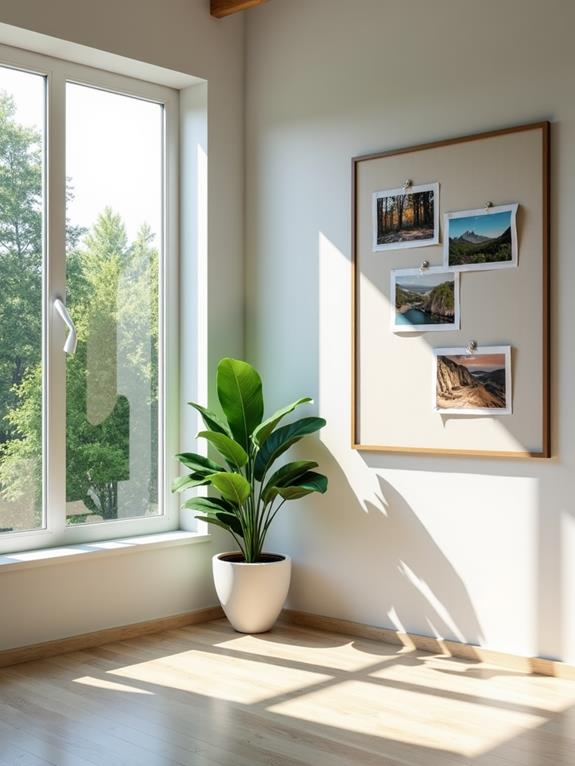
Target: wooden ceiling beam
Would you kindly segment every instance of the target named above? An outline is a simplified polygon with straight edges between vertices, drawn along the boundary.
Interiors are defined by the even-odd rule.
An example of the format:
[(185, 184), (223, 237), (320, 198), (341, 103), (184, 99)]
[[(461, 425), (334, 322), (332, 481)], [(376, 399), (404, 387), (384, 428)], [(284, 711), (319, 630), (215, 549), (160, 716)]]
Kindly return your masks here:
[(238, 12), (244, 10), (260, 5), (268, 0), (210, 0), (210, 11), (211, 15), (217, 18), (222, 18)]

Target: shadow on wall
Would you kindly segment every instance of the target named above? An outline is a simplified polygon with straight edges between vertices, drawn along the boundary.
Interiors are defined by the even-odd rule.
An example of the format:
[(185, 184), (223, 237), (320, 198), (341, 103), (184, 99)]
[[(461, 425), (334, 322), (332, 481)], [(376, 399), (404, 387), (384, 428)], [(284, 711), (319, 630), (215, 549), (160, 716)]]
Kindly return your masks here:
[[(351, 452), (348, 447), (349, 419), (340, 413), (332, 433), (326, 438), (334, 457), (328, 474), (337, 491), (329, 493), (339, 507), (341, 481), (337, 478), (338, 470), (350, 474), (351, 483), (363, 497), (369, 496), (372, 483), (378, 480), (381, 505), (376, 503), (367, 510), (387, 513), (389, 536), (401, 531), (396, 552), (386, 539), (382, 540), (381, 557), (387, 557), (404, 571), (400, 580), (397, 571), (391, 571), (395, 592), (384, 585), (390, 606), (401, 604), (397, 620), (420, 634), (425, 631), (424, 624), (434, 625), (439, 633), (444, 619), (435, 624), (427, 609), (425, 619), (419, 620), (414, 613), (415, 599), (412, 594), (407, 604), (401, 599), (419, 589), (403, 564), (430, 586), (450, 613), (459, 632), (470, 642), (482, 635), (481, 628), (472, 629), (478, 621), (466, 592), (461, 617), (455, 603), (444, 600), (455, 595), (455, 590), (435, 570), (413, 552), (422, 549), (422, 540), (428, 538), (430, 551), (437, 548), (414, 512), (399, 493), (381, 477), (386, 476), (393, 482), (393, 473), (415, 471), (446, 476), (446, 491), (453, 492), (449, 477), (470, 474), (480, 477), (512, 477), (522, 483), (532, 482), (534, 486), (530, 507), (536, 511), (532, 517), (526, 504), (524, 516), (517, 497), (512, 505), (521, 526), (519, 540), (507, 528), (508, 554), (517, 545), (523, 545), (524, 586), (517, 583), (517, 572), (509, 569), (513, 560), (503, 550), (495, 562), (501, 583), (507, 586), (510, 574), (516, 582), (509, 586), (509, 595), (516, 594), (533, 614), (523, 616), (532, 625), (532, 639), (519, 630), (513, 640), (535, 656), (572, 661), (575, 623), (566, 624), (565, 609), (569, 591), (566, 581), (569, 557), (564, 554), (573, 535), (565, 527), (575, 524), (569, 483), (565, 480), (571, 466), (575, 465), (575, 454), (571, 444), (565, 441), (565, 415), (561, 419), (559, 402), (563, 399), (558, 367), (569, 361), (556, 355), (553, 361), (551, 397), (552, 406), (553, 459), (543, 461), (489, 460), (438, 456), (424, 461), (420, 456)], [(341, 340), (349, 330), (348, 314), (343, 318), (342, 306), (346, 300), (349, 281), (349, 253), (344, 234), (337, 235), (326, 225), (320, 231), (318, 281), (320, 312), (318, 374), (320, 410), (328, 419), (328, 430), (334, 421), (332, 402), (350, 395), (347, 385), (338, 388), (339, 397), (333, 393), (334, 380), (346, 379), (349, 372), (349, 357), (344, 358), (340, 350)], [(356, 527), (347, 524), (348, 540), (363, 535), (361, 566), (370, 582), (366, 558), (389, 575), (387, 564), (375, 563), (374, 543), (366, 535), (379, 533), (379, 526), (359, 522)], [(364, 622), (369, 612), (373, 621), (376, 599), (363, 597), (363, 616), (357, 607), (352, 618), (348, 613), (354, 606), (354, 597), (346, 596), (346, 610), (342, 605), (337, 615)], [(553, 274), (552, 322), (557, 346), (562, 346), (560, 335), (565, 333), (559, 321), (558, 276)], [(485, 518), (464, 513), (460, 534), (468, 540), (470, 524), (485, 523)], [(442, 553), (438, 551), (445, 564), (437, 570), (445, 573), (451, 568), (453, 582), (462, 582)], [(489, 504), (497, 486), (487, 485), (481, 497)], [(413, 548), (407, 546), (405, 534), (409, 528), (414, 533)], [(498, 497), (502, 521), (506, 521), (508, 508)], [(411, 529), (403, 520), (410, 511), (415, 521)], [(344, 562), (357, 560), (341, 551)], [(346, 526), (340, 509), (337, 523)], [(372, 284), (372, 289), (386, 290), (385, 285)], [(357, 498), (349, 491), (350, 502), (357, 505)], [(533, 605), (527, 602), (533, 585)], [(491, 520), (496, 530), (497, 520), (492, 513)], [(474, 615), (470, 623), (465, 613)], [(356, 522), (359, 515), (349, 512)], [(309, 515), (302, 523), (309, 525)], [(318, 611), (317, 601), (311, 611)], [(374, 618), (381, 622), (379, 611)], [(455, 631), (453, 637), (463, 640)]]
[(385, 611), (388, 616), (393, 616), (394, 628), (406, 629), (410, 616), (402, 617), (402, 605), (407, 603), (417, 616), (429, 626), (430, 634), (439, 637), (452, 637), (459, 641), (475, 644), (481, 644), (483, 637), (480, 624), (468, 593), (460, 577), (405, 499), (387, 480), (378, 475), (380, 494), (377, 498), (380, 505), (367, 501), (366, 506), (368, 513), (380, 517), (388, 548), (393, 552), (392, 556), (386, 556), (384, 580), (393, 586), (387, 600)]
[[(564, 356), (555, 354), (553, 361), (551, 399), (553, 403), (552, 409), (553, 459), (539, 463), (532, 461), (523, 464), (506, 460), (496, 465), (490, 462), (487, 468), (484, 461), (442, 460), (433, 461), (433, 470), (438, 473), (469, 473), (485, 476), (508, 476), (529, 478), (535, 482), (534, 503), (536, 509), (531, 532), (533, 539), (532, 562), (534, 594), (527, 607), (533, 611), (532, 623), (533, 627), (532, 652), (538, 656), (566, 660), (572, 656), (573, 629), (565, 619), (565, 601), (568, 591), (566, 569), (568, 558), (563, 552), (569, 539), (565, 532), (565, 525), (572, 522), (573, 508), (563, 476), (566, 468), (574, 463), (573, 449), (565, 450), (564, 439), (562, 453), (559, 448), (564, 424), (558, 416), (560, 399), (559, 366), (565, 367)], [(553, 269), (551, 316), (555, 344), (559, 347), (561, 330), (558, 276)], [(373, 470), (386, 470), (400, 462), (393, 457), (360, 453), (367, 466)], [(370, 269), (362, 270), (362, 276), (370, 281), (371, 287), (390, 299), (388, 282), (379, 280), (374, 259)], [(402, 470), (426, 470), (424, 461), (411, 455), (401, 459)], [(500, 579), (505, 586), (506, 577), (505, 560), (497, 561)], [(517, 586), (525, 589), (525, 597), (530, 599), (531, 575), (526, 571), (525, 585)], [(554, 124), (552, 128), (552, 147), (559, 142), (560, 125)], [(433, 334), (420, 336), (429, 346), (438, 345)], [(509, 535), (510, 550), (509, 567), (513, 567), (513, 539)], [(527, 527), (531, 522), (527, 507), (521, 520)], [(498, 425), (512, 433), (512, 428), (505, 418)], [(552, 170), (557, 171), (557, 156), (554, 150)], [(557, 219), (552, 220), (552, 231), (557, 230)], [(517, 595), (521, 598), (523, 594), (516, 590)], [(489, 503), (489, 493), (484, 498)], [(519, 234), (523, 227), (520, 220)], [(559, 177), (555, 171), (552, 178)], [(552, 258), (558, 254), (552, 251)]]
[[(427, 626), (426, 633), (432, 636), (480, 645), (484, 638), (481, 626), (463, 581), (404, 497), (384, 478), (377, 476), (377, 490), (372, 495), (376, 501), (360, 502), (354, 493), (345, 472), (323, 444), (317, 443), (314, 457), (330, 476), (330, 492), (283, 515), (274, 535), (274, 546), (288, 548), (295, 558), (290, 604), (294, 608), (357, 621), (402, 631), (422, 633), (422, 623)], [(353, 562), (353, 572), (349, 568), (349, 562)], [(363, 585), (359, 593), (358, 583)]]
[[(446, 633), (445, 637), (472, 643), (482, 641), (507, 652), (517, 645), (528, 654), (567, 660), (573, 655), (574, 622), (567, 624), (569, 589), (565, 568), (570, 567), (565, 523), (574, 525), (571, 480), (575, 452), (565, 429), (571, 407), (565, 385), (572, 364), (568, 355), (555, 355), (552, 380), (554, 459), (543, 462), (434, 457), (353, 452), (349, 447), (350, 312), (348, 199), (349, 173), (346, 157), (360, 149), (347, 139), (338, 145), (339, 165), (332, 145), (319, 142), (312, 149), (298, 142), (300, 160), (285, 165), (282, 189), (310, 187), (290, 208), (292, 215), (274, 218), (273, 241), (266, 228), (251, 266), (255, 279), (248, 351), (267, 379), (270, 372), (277, 406), (303, 392), (311, 392), (329, 424), (322, 438), (327, 446), (315, 446), (317, 461), (330, 478), (330, 488), (325, 498), (304, 499), (278, 518), (270, 542), (294, 556), (294, 576), (290, 604), (293, 608), (388, 627), (402, 627), (412, 632)], [(425, 513), (426, 498), (422, 495), (410, 505), (394, 485), (397, 472), (430, 472), (445, 480), (440, 491), (453, 498), (461, 475), (476, 475), (479, 499), (491, 508), (498, 485), (491, 477), (511, 477), (531, 493), (525, 505), (515, 496), (512, 482), (489, 519), (496, 540), (503, 541), (496, 556), (492, 551), (492, 572), (482, 588), (477, 570), (485, 555), (475, 551), (468, 565), (456, 564), (463, 577), (473, 577), (486, 598), (477, 613), (461, 577), (421, 522), (434, 519), (433, 529), (441, 529), (441, 495), (422, 477), (434, 514)], [(505, 610), (505, 597), (518, 599), (522, 621), (505, 637), (496, 631), (488, 605), (489, 593), (499, 597), (499, 609)], [(481, 509), (470, 514), (462, 504), (460, 521), (451, 532), (451, 540), (467, 541), (473, 551), (473, 529), (488, 522)], [(560, 325), (559, 269), (553, 271), (553, 313), (555, 347), (564, 348), (568, 330)], [(521, 540), (508, 525), (503, 535), (497, 522), (508, 520), (513, 511)], [(268, 198), (256, 184), (265, 212)], [(301, 457), (312, 458), (307, 447)], [(312, 132), (306, 140), (318, 139)]]
[[(563, 613), (565, 596), (564, 577), (565, 558), (564, 550), (568, 542), (565, 524), (575, 524), (575, 508), (571, 501), (570, 489), (558, 476), (557, 457), (550, 461), (544, 461), (548, 470), (536, 479), (536, 515), (533, 528), (535, 577), (534, 632), (532, 653), (536, 656), (555, 660), (572, 661), (568, 655), (569, 629), (565, 622)], [(465, 473), (479, 476), (496, 477), (533, 478), (533, 461), (508, 461), (490, 462), (488, 471), (482, 460), (471, 462), (461, 459), (438, 458), (434, 464), (425, 466), (417, 456), (401, 456), (403, 469), (453, 474)], [(397, 462), (388, 455), (372, 453), (360, 453), (363, 462), (373, 471), (384, 470)], [(559, 425), (559, 419), (555, 411), (553, 424), (557, 435)]]

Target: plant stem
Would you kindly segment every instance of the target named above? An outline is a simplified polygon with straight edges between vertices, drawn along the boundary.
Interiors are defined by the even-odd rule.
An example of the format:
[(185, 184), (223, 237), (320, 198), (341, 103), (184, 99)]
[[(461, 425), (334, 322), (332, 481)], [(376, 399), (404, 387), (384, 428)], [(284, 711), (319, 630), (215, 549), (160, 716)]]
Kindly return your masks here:
[[(273, 520), (286, 501), (286, 499), (283, 499), (281, 503), (279, 505), (270, 517), (268, 513), (268, 518), (265, 525), (263, 533), (264, 537), (267, 533), (267, 531)], [(271, 511), (271, 506), (270, 509)]]
[(240, 550), (245, 560), (246, 557), (245, 554), (245, 551), (239, 539), (234, 532), (230, 529), (228, 530), (234, 539)]

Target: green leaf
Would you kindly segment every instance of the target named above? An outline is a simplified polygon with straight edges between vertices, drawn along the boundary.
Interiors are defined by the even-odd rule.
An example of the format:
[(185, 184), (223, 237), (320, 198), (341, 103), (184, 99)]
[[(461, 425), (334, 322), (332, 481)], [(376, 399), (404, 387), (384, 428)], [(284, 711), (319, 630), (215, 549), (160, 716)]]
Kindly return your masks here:
[(325, 426), (326, 422), (323, 418), (313, 417), (304, 418), (274, 431), (266, 440), (258, 452), (255, 464), (254, 472), (255, 478), (261, 481), (266, 472), (276, 459), (291, 446), (297, 442), (304, 436), (308, 435), (317, 431)]
[[(244, 535), (242, 526), (237, 516), (232, 513), (224, 512), (219, 513), (215, 514), (216, 518), (221, 522), (227, 524), (230, 529), (239, 537), (243, 539)], [(211, 515), (210, 518), (214, 518)]]
[(221, 498), (216, 498), (196, 497), (186, 502), (182, 507), (188, 508), (200, 511), (207, 514), (210, 518), (215, 517), (221, 521), (224, 521), (235, 533), (243, 538), (243, 529), (240, 521), (236, 513), (236, 507), (231, 503)]
[(261, 422), (263, 415), (263, 407), (262, 385), (260, 375), (252, 366), (245, 362), (228, 358), (224, 358), (219, 362), (217, 372), (217, 387), (218, 397), (234, 438), (245, 450), (249, 449), (251, 435), (254, 430)]
[(276, 426), (285, 416), (293, 411), (299, 406), (314, 401), (309, 397), (304, 397), (277, 411), (270, 417), (261, 423), (253, 432), (252, 439), (257, 446), (261, 446)]
[(203, 497), (194, 497), (185, 502), (182, 507), (195, 510), (199, 510), (206, 513), (226, 511), (227, 512), (234, 512), (234, 506), (228, 501), (221, 498)]
[[(241, 526), (232, 525), (227, 518), (222, 518), (211, 516), (195, 516), (196, 519), (215, 525), (229, 532), (233, 532), (237, 535), (243, 537)], [(222, 517), (226, 517), (230, 516), (231, 519), (239, 525), (239, 523), (235, 517), (228, 514), (221, 514)]]
[(236, 505), (241, 505), (249, 496), (251, 492), (251, 487), (247, 480), (239, 474), (227, 472), (221, 472), (211, 475), (209, 478), (210, 483), (222, 494), (224, 498), (230, 501)]
[(188, 404), (198, 411), (202, 416), (203, 421), (208, 429), (214, 431), (230, 436), (231, 436), (230, 430), (226, 424), (215, 413), (200, 405), (194, 402), (188, 402)]
[(278, 493), (278, 488), (284, 486), (288, 486), (296, 479), (319, 465), (313, 461), (295, 461), (286, 464), (273, 474), (262, 493), (262, 497), (265, 502), (270, 502)]
[(194, 472), (202, 474), (206, 476), (213, 473), (225, 470), (224, 467), (216, 463), (205, 456), (194, 453), (181, 453), (176, 455), (176, 458), (185, 466)]
[(298, 499), (314, 492), (326, 493), (328, 481), (326, 476), (312, 471), (310, 471), (297, 479), (290, 485), (277, 488), (278, 494), (286, 500), (291, 500)]
[[(245, 450), (235, 441), (224, 434), (211, 431), (203, 431), (198, 433), (197, 438), (204, 438), (214, 445), (223, 457), (231, 464), (239, 468), (246, 464), (248, 460), (248, 456)], [(213, 471), (220, 472), (224, 469), (218, 466)]]
[(194, 472), (186, 476), (179, 477), (174, 480), (171, 488), (172, 492), (182, 491), (185, 489), (189, 489), (194, 487), (207, 485), (211, 482), (209, 476)]

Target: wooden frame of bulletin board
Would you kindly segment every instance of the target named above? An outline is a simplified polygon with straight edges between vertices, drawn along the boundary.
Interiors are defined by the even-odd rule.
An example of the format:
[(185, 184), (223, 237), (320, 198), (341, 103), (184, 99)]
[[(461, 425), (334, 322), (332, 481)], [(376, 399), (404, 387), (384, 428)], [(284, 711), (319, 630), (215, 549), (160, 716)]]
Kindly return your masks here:
[[(520, 458), (551, 457), (550, 423), (549, 122), (542, 122), (356, 157), (352, 161), (352, 448), (367, 451)], [(452, 295), (439, 311), (429, 290), (440, 273)], [(409, 276), (397, 277), (397, 270), (405, 270)], [(463, 233), (466, 222), (477, 222)], [(453, 318), (454, 299), (459, 309)]]

